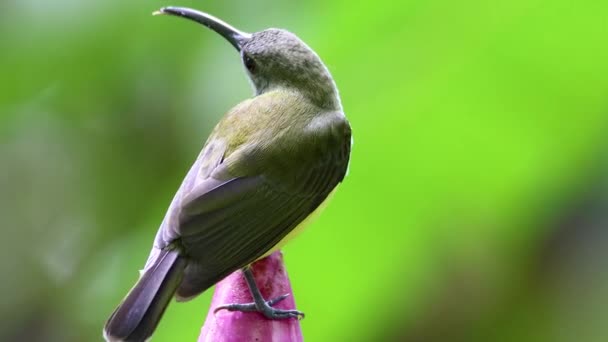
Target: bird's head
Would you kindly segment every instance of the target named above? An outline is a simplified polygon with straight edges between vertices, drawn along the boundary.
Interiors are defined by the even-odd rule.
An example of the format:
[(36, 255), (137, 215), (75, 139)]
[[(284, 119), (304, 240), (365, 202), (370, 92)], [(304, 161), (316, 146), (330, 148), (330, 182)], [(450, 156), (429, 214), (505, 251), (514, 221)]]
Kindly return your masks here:
[(173, 7), (166, 7), (154, 13), (173, 15), (189, 19), (204, 25), (218, 33), (234, 46), (240, 53), (242, 62), (253, 85), (256, 96), (277, 89), (285, 89), (298, 92), (305, 96), (313, 103), (325, 109), (337, 110), (341, 109), (337, 88), (328, 70), (319, 57), (310, 47), (294, 34), (285, 30), (272, 28), (250, 34), (239, 30), (222, 21), (208, 14), (187, 8)]

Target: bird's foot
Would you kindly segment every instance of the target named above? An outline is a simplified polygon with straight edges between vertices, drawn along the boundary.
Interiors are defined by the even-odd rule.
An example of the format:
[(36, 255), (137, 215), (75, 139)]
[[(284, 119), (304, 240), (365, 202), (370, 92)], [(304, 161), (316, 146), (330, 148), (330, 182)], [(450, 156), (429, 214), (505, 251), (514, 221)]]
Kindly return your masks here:
[(285, 310), (273, 308), (272, 306), (287, 298), (290, 294), (286, 294), (267, 301), (262, 300), (251, 303), (239, 304), (236, 303), (219, 306), (215, 308), (214, 313), (222, 310), (248, 312), (259, 312), (269, 319), (278, 320), (282, 319), (295, 318), (299, 320), (304, 318), (304, 313), (297, 310)]

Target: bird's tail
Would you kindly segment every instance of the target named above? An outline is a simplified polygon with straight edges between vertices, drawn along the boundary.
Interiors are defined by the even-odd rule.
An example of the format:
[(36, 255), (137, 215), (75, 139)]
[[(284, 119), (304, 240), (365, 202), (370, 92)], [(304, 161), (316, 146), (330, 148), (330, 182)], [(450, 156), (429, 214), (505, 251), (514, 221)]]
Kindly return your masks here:
[(162, 250), (157, 256), (152, 265), (146, 269), (141, 277), (122, 302), (111, 315), (104, 328), (104, 336), (107, 341), (128, 341), (139, 342), (144, 341), (151, 336), (180, 283), (186, 263), (185, 259), (175, 250)]

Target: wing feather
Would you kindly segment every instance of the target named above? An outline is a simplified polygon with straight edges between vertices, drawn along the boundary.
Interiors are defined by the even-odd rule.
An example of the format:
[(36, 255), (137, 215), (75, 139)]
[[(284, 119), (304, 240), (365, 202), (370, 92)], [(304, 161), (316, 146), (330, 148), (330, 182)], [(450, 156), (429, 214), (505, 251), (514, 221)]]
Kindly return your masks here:
[[(198, 177), (191, 188), (181, 197), (174, 210), (178, 211), (177, 218), (164, 228), (172, 232), (185, 255), (190, 259), (190, 263), (186, 269), (184, 278), (177, 292), (178, 298), (185, 299), (193, 297), (234, 271), (247, 265), (262, 256), (284, 238), (293, 229), (319, 206), (333, 189), (342, 181), (347, 168), (350, 149), (350, 129), (347, 123), (344, 119), (343, 130), (337, 134), (327, 134), (327, 149), (310, 163), (304, 163), (284, 172), (294, 180), (287, 183), (283, 180), (268, 179), (264, 174), (246, 175), (230, 178), (225, 177), (226, 173), (221, 173), (223, 180), (214, 178), (217, 170), (222, 168), (224, 157), (216, 166), (216, 171), (205, 169), (206, 178)], [(226, 162), (232, 163), (231, 156), (226, 156)]]

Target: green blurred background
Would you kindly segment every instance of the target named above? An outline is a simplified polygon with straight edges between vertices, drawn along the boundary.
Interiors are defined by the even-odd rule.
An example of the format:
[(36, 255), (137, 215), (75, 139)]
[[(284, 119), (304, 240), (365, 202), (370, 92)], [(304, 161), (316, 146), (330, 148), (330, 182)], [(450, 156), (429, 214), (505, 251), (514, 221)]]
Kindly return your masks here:
[[(0, 3), (0, 210), (2, 233), (0, 253), (0, 341), (98, 341), (104, 321), (136, 279), (145, 261), (156, 230), (173, 195), (214, 124), (226, 110), (252, 93), (234, 49), (212, 32), (185, 20), (149, 15), (163, 5), (189, 6), (210, 12), (247, 32), (275, 26), (292, 30), (316, 50), (330, 68), (340, 88), (345, 111), (352, 124), (355, 141), (349, 175), (320, 220), (284, 250), (299, 309), (308, 314), (302, 325), (307, 341), (608, 341), (608, 108), (608, 3), (600, 1), (440, 1), (436, 0), (374, 1), (134, 1), (4, 0)], [(155, 336), (154, 341), (195, 341), (207, 311), (212, 290), (189, 303), (170, 306)]]

